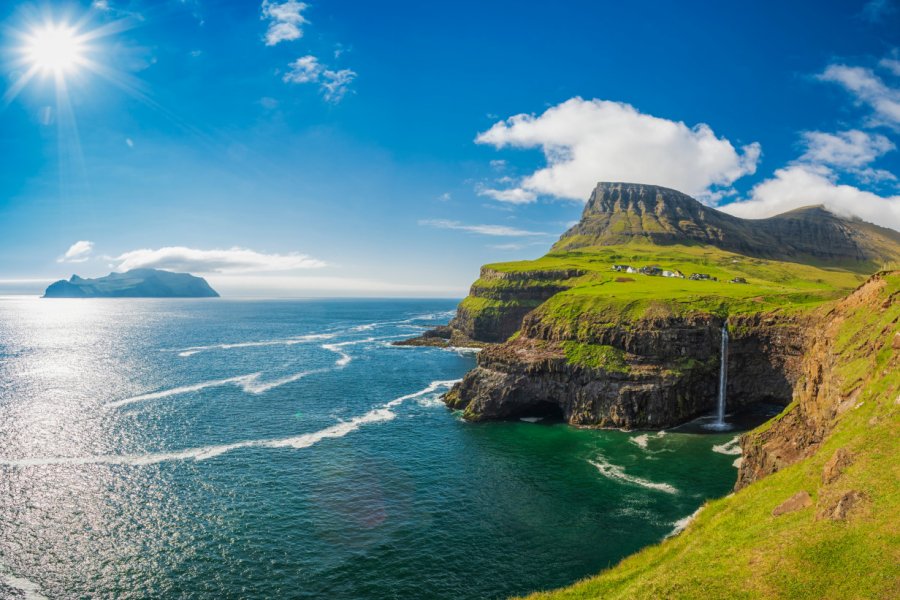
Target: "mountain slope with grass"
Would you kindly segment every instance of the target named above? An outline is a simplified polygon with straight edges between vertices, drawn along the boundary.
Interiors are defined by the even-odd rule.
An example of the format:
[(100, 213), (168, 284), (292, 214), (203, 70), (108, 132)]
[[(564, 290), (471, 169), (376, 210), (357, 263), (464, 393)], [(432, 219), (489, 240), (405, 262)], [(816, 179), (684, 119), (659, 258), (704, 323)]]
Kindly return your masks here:
[(782, 414), (741, 438), (743, 457), (736, 494), (706, 504), (683, 533), (633, 555), (597, 576), (561, 590), (535, 594), (532, 599), (643, 598), (895, 598), (900, 596), (900, 359), (900, 271), (879, 272), (843, 300), (817, 309), (812, 317), (815, 323), (791, 403)]
[(816, 310), (845, 296), (874, 271), (900, 261), (900, 233), (813, 207), (762, 220), (739, 219), (708, 207), (672, 189), (637, 184), (600, 183), (588, 201), (580, 222), (567, 231), (545, 256), (536, 260), (486, 265), (442, 337), (426, 340), (431, 344), (486, 344), (476, 367), (444, 399), (472, 421), (556, 414), (572, 424), (640, 428), (665, 427), (681, 423), (711, 409), (715, 401), (723, 326), (730, 331), (728, 398), (733, 408), (761, 401), (787, 405), (801, 372), (800, 363), (810, 341), (811, 323)]

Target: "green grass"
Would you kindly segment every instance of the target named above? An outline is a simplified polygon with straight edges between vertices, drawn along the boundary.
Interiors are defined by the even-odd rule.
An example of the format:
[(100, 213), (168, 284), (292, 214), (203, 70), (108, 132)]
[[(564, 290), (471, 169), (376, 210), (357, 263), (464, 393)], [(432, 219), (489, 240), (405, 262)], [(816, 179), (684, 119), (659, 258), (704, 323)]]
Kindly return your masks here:
[[(842, 393), (854, 392), (852, 403), (840, 412), (833, 429), (816, 453), (727, 497), (708, 503), (683, 533), (633, 555), (607, 571), (561, 590), (533, 595), (532, 599), (643, 598), (773, 598), (808, 599), (831, 598), (900, 598), (900, 464), (900, 359), (892, 343), (900, 330), (900, 274), (893, 273), (875, 300), (854, 308), (845, 303), (833, 344), (830, 372)], [(833, 499), (847, 490), (858, 490), (869, 498), (862, 510), (845, 522), (816, 518), (817, 502)], [(837, 482), (825, 486), (822, 481), (823, 466), (842, 447), (853, 453), (854, 461)], [(774, 518), (771, 510), (801, 489), (812, 496), (813, 506)], [(773, 427), (783, 415), (798, 408), (795, 402), (782, 415), (758, 429), (754, 436)]]
[[(487, 270), (516, 276), (509, 279), (485, 277), (473, 284), (475, 294), (464, 301), (462, 306), (474, 315), (483, 310), (501, 310), (509, 306), (538, 306), (542, 320), (570, 339), (582, 339), (582, 334), (593, 328), (607, 326), (627, 327), (639, 319), (676, 317), (701, 313), (722, 317), (771, 311), (798, 312), (807, 311), (843, 296), (862, 282), (864, 276), (854, 271), (748, 257), (704, 245), (680, 245), (662, 246), (634, 242), (625, 245), (598, 247), (571, 252), (554, 252), (536, 260), (485, 265)], [(697, 281), (613, 272), (612, 264), (625, 264), (636, 267), (655, 265), (689, 275), (696, 272), (716, 277), (719, 281)], [(553, 286), (564, 288), (545, 302), (516, 303), (515, 297)], [(561, 272), (574, 270), (583, 274), (575, 277), (559, 279)], [(747, 284), (728, 283), (735, 277), (746, 278)]]
[(600, 369), (610, 372), (628, 373), (629, 369), (623, 351), (612, 346), (583, 343), (572, 341), (562, 342), (562, 347), (568, 362), (574, 364), (589, 368)]

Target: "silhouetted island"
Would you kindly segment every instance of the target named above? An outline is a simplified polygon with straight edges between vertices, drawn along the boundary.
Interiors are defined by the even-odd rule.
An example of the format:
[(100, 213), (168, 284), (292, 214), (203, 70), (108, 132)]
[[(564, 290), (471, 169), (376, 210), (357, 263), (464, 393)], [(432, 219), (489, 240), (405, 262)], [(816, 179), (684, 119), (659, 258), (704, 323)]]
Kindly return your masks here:
[(178, 273), (155, 269), (141, 268), (119, 273), (111, 273), (107, 276), (94, 279), (87, 279), (74, 275), (68, 280), (60, 280), (50, 285), (45, 291), (43, 298), (186, 298), (219, 297), (218, 293), (202, 278), (186, 273)]

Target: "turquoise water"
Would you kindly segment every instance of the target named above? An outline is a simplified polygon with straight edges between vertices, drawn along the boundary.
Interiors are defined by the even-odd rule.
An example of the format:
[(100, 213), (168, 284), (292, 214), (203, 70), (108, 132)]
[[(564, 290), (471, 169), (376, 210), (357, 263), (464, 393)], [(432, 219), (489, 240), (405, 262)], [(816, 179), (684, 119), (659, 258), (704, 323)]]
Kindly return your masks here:
[(80, 300), (0, 299), (0, 595), (63, 598), (493, 598), (571, 583), (663, 538), (707, 499), (727, 494), (734, 482), (733, 432), (718, 434), (594, 431), (545, 422), (466, 424), (442, 405), (437, 396), (475, 364), (473, 354), (432, 348), (397, 348), (388, 343), (449, 319), (455, 301), (366, 301)]

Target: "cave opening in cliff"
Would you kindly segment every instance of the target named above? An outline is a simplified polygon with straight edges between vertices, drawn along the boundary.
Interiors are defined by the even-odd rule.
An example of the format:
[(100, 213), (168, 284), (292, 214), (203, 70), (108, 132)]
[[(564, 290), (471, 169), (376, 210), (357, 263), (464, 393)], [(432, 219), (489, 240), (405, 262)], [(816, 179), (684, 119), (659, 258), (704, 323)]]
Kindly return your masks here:
[(524, 409), (515, 417), (519, 418), (539, 418), (546, 421), (565, 421), (563, 412), (559, 404), (551, 401), (539, 401), (522, 408)]

